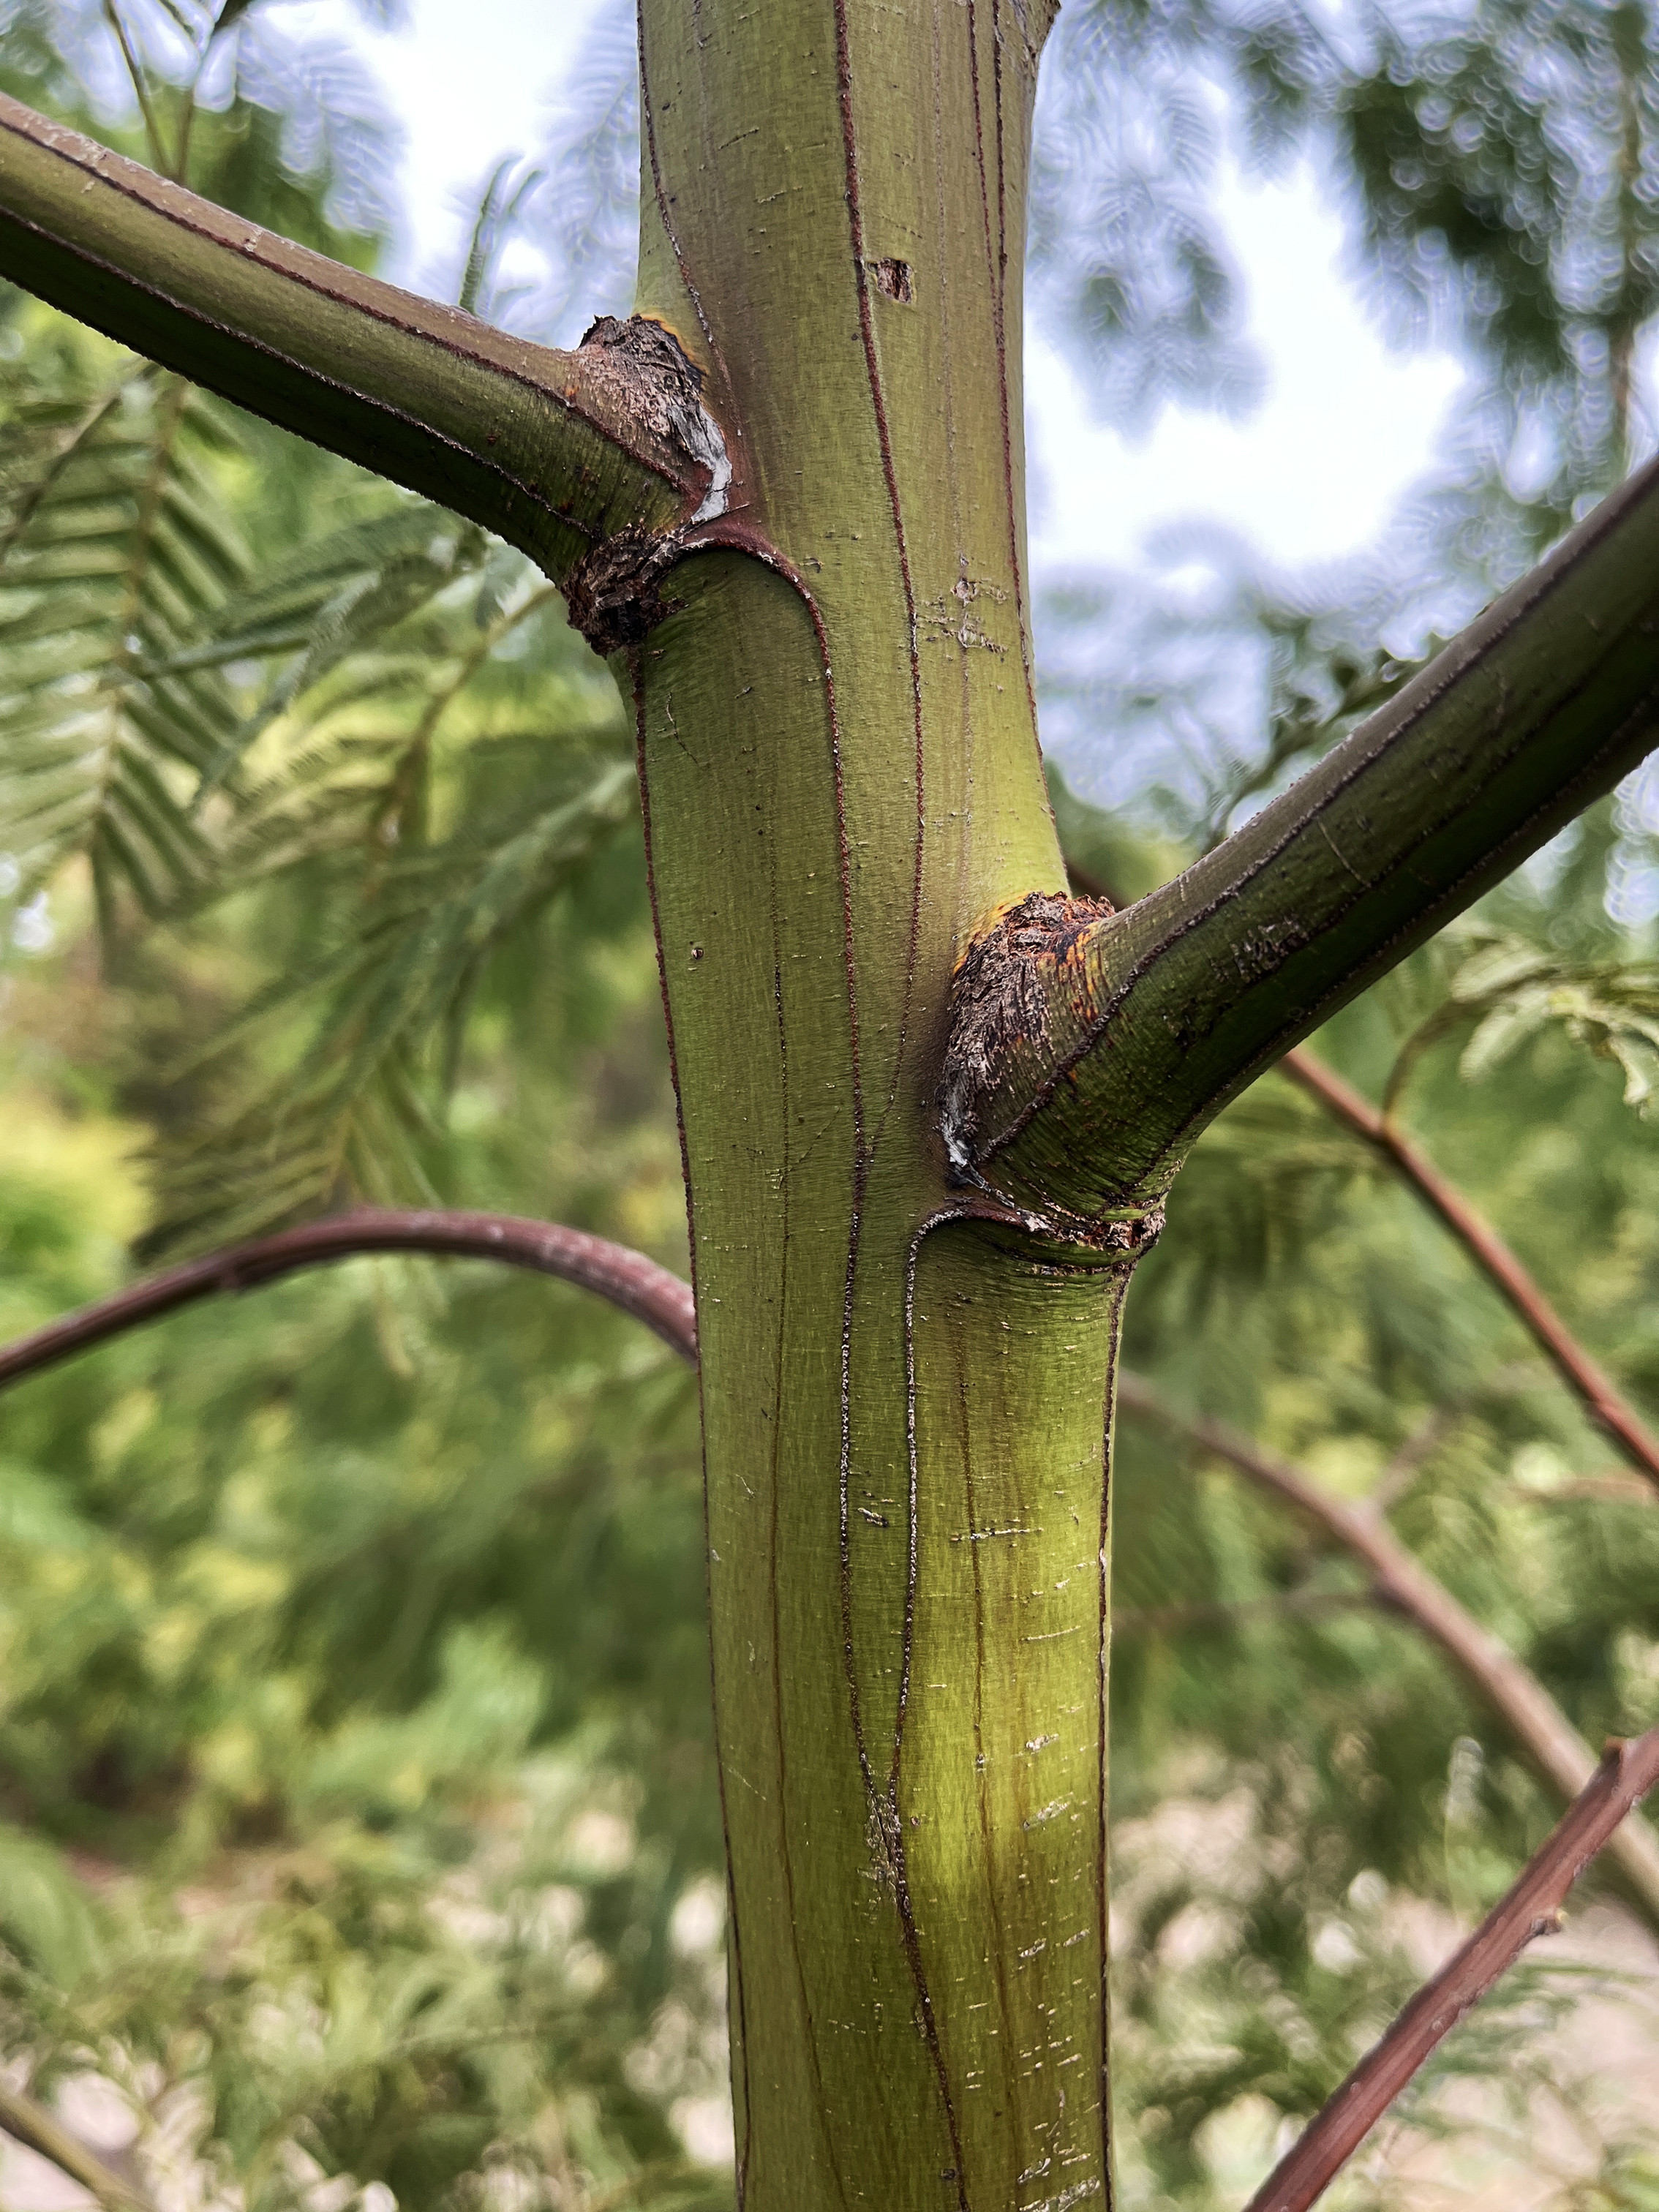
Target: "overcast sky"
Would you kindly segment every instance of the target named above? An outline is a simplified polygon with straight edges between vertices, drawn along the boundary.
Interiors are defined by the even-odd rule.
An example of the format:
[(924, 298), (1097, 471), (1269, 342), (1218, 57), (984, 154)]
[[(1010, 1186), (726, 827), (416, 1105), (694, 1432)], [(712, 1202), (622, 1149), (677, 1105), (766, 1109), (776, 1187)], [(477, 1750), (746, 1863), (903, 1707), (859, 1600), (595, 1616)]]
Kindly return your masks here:
[[(1196, 413), (1168, 413), (1149, 439), (1133, 444), (1093, 421), (1068, 366), (1038, 342), (1026, 362), (1034, 550), (1039, 568), (1137, 564), (1150, 532), (1200, 515), (1239, 526), (1274, 560), (1291, 566), (1359, 551), (1376, 538), (1400, 494), (1428, 466), (1460, 370), (1448, 356), (1390, 355), (1336, 271), (1340, 229), (1304, 173), (1283, 185), (1231, 188), (1225, 206), (1258, 345), (1270, 369), (1266, 398), (1239, 423)], [(389, 35), (362, 33), (342, 0), (303, 0), (289, 20), (309, 15), (344, 28), (365, 46), (409, 135), (402, 183), (407, 223), (392, 274), (421, 289), (451, 283), (480, 182), (501, 154), (534, 152), (544, 133), (547, 108), (579, 47), (595, 0), (413, 0), (411, 27)]]

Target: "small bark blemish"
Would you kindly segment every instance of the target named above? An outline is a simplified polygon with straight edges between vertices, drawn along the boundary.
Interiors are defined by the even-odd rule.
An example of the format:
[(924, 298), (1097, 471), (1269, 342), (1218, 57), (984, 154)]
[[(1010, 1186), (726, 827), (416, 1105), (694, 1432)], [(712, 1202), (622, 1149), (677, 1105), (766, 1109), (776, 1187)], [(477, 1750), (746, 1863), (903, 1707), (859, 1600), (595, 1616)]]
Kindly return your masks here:
[(914, 277), (911, 264), (899, 258), (866, 259), (864, 265), (875, 290), (884, 297), (902, 304), (913, 304), (915, 297)]
[(640, 525), (630, 525), (602, 541), (579, 561), (566, 577), (563, 587), (568, 620), (602, 658), (641, 643), (674, 606), (659, 593), (660, 580), (682, 550), (683, 535), (680, 532), (654, 532)]

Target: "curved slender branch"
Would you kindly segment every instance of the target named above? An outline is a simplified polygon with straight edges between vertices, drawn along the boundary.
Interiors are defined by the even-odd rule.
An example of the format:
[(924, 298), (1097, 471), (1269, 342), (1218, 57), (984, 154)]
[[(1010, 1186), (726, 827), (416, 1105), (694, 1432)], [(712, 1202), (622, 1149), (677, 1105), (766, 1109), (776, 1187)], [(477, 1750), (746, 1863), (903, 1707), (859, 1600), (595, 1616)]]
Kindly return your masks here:
[(1600, 1427), (1617, 1442), (1644, 1474), (1659, 1486), (1659, 1441), (1603, 1369), (1577, 1340), (1524, 1265), (1481, 1214), (1393, 1121), (1386, 1118), (1324, 1062), (1302, 1048), (1287, 1053), (1279, 1065), (1283, 1073), (1320, 1102), (1332, 1116), (1382, 1154), (1427, 1204), (1492, 1281)]
[(1065, 1233), (1098, 1237), (1111, 1218), (1157, 1204), (1200, 1128), (1257, 1073), (1492, 884), (1617, 780), (1659, 740), (1659, 462), (1614, 492), (1541, 564), (1297, 783), (1178, 878), (1117, 915), (1036, 893), (982, 934), (961, 967), (945, 1084), (944, 1138), (958, 1172)]
[(155, 2212), (149, 2197), (88, 2148), (46, 2108), (22, 2093), (0, 2083), (0, 2130), (50, 2161), (92, 2195), (106, 2212)]
[(300, 1270), (362, 1255), (398, 1253), (489, 1260), (538, 1272), (590, 1290), (645, 1323), (684, 1358), (696, 1363), (696, 1337), (691, 1286), (643, 1255), (609, 1240), (557, 1224), (519, 1217), (451, 1210), (409, 1211), (365, 1206), (248, 1243), (160, 1272), (69, 1314), (0, 1349), (0, 1388), (130, 1329), (210, 1296), (259, 1287)]
[(1651, 1505), (1655, 1503), (1655, 1486), (1641, 1476), (1607, 1473), (1566, 1477), (1551, 1481), (1543, 1488), (1516, 1482), (1504, 1485), (1504, 1495), (1532, 1504), (1584, 1501)]
[[(1123, 1409), (1176, 1431), (1313, 1522), (1368, 1571), (1377, 1596), (1407, 1617), (1444, 1652), (1476, 1694), (1498, 1716), (1563, 1801), (1571, 1802), (1595, 1771), (1595, 1755), (1542, 1684), (1499, 1639), (1483, 1627), (1395, 1536), (1380, 1515), (1333, 1498), (1287, 1463), (1217, 1422), (1180, 1414), (1145, 1379), (1127, 1371), (1120, 1376), (1117, 1395)], [(1632, 1822), (1613, 1840), (1613, 1855), (1647, 1918), (1659, 1928), (1659, 1840), (1644, 1822)]]
[(1194, 1631), (1225, 1630), (1249, 1623), (1309, 1619), (1374, 1607), (1380, 1601), (1377, 1591), (1324, 1591), (1296, 1589), (1262, 1598), (1228, 1602), (1197, 1602), (1150, 1607), (1114, 1608), (1110, 1625), (1114, 1644), (1127, 1637), (1174, 1636)]
[(663, 532), (705, 510), (724, 461), (724, 441), (698, 398), (700, 380), (672, 337), (656, 324), (601, 322), (574, 352), (538, 346), (332, 261), (238, 217), (8, 97), (0, 95), (0, 273), (126, 344), (283, 426), (438, 501), (519, 544), (559, 581), (592, 545), (625, 531)]
[(1621, 1832), (1620, 1824), (1659, 1779), (1659, 1728), (1631, 1742), (1612, 1741), (1591, 1780), (1514, 1885), (1474, 1934), (1417, 1995), (1333, 2096), (1250, 2201), (1245, 2212), (1307, 2212), (1440, 2041), (1489, 1990), (1534, 1938), (1558, 1929), (1566, 1897), (1586, 1865)]

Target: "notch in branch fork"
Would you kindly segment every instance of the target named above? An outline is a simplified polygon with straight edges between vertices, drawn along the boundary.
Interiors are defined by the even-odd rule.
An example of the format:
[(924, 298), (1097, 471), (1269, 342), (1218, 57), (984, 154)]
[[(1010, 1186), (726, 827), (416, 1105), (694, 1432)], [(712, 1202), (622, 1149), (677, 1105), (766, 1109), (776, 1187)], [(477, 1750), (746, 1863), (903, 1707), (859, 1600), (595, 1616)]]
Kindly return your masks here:
[(556, 584), (614, 536), (666, 534), (726, 512), (732, 472), (725, 438), (702, 399), (701, 374), (666, 326), (639, 318), (599, 319), (574, 349), (544, 347), (301, 247), (0, 94), (0, 275), (234, 402), (478, 522), (528, 553)]
[(672, 608), (659, 592), (660, 580), (684, 548), (687, 529), (725, 514), (733, 471), (722, 432), (702, 400), (702, 374), (667, 327), (648, 318), (602, 316), (585, 332), (580, 350), (592, 356), (598, 380), (649, 436), (682, 450), (691, 467), (707, 473), (708, 489), (686, 524), (665, 531), (632, 524), (599, 542), (568, 573), (563, 586), (570, 622), (602, 658), (638, 644)]
[[(1037, 891), (997, 910), (974, 935), (956, 964), (951, 983), (950, 1032), (939, 1091), (940, 1123), (951, 1176), (958, 1184), (977, 1188), (1001, 1205), (1012, 1204), (981, 1170), (981, 1120), (1010, 1060), (1022, 1053), (1041, 1058), (1051, 1046), (1050, 1009), (1059, 988), (1088, 993), (1089, 979), (1081, 953), (1095, 928), (1116, 911), (1104, 896), (1066, 896)], [(1059, 1206), (1014, 1206), (1017, 1214), (1032, 1231), (1066, 1243), (1138, 1257), (1154, 1242), (1163, 1225), (1163, 1207), (1155, 1202), (1085, 1221)]]
[(939, 1091), (942, 1129), (952, 1171), (971, 1180), (975, 1142), (983, 1105), (1011, 1049), (1023, 1046), (1042, 1053), (1051, 1042), (1046, 971), (1075, 962), (1079, 946), (1091, 925), (1116, 911), (1105, 897), (1064, 896), (1037, 891), (998, 910), (973, 936), (956, 964), (951, 984), (950, 1035)]

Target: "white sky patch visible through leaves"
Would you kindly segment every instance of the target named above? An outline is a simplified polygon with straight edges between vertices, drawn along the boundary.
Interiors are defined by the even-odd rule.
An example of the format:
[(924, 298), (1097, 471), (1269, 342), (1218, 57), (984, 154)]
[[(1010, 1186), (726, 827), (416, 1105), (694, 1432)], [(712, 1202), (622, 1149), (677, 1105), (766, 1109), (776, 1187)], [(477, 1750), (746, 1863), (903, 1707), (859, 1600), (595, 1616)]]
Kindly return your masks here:
[[(1168, 409), (1149, 436), (1132, 441), (1091, 418), (1083, 386), (1058, 352), (1034, 335), (1027, 360), (1034, 564), (1040, 576), (1099, 564), (1134, 568), (1162, 526), (1206, 518), (1240, 532), (1275, 566), (1328, 561), (1362, 551), (1378, 538), (1398, 498), (1427, 470), (1462, 369), (1449, 355), (1391, 353), (1340, 273), (1340, 225), (1307, 167), (1269, 186), (1229, 181), (1222, 210), (1249, 303), (1249, 337), (1267, 368), (1266, 395), (1239, 420)], [(550, 107), (603, 0), (413, 0), (407, 28), (369, 33), (343, 0), (304, 0), (283, 16), (295, 34), (309, 22), (364, 48), (409, 136), (400, 183), (405, 222), (388, 274), (417, 289), (453, 290), (480, 187), (504, 154), (534, 155), (545, 134)]]

